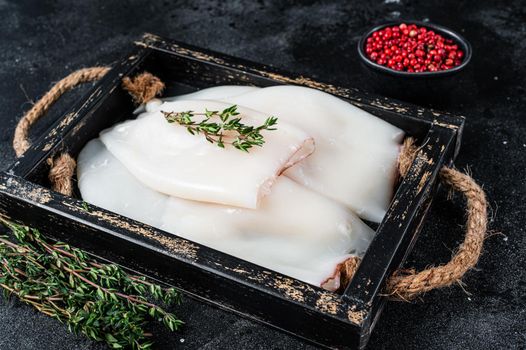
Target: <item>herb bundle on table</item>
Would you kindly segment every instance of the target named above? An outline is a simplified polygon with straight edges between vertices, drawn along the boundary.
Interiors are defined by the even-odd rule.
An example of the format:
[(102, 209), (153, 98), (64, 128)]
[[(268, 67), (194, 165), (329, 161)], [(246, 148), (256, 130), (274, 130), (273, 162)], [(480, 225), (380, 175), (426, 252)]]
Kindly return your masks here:
[(15, 224), (0, 217), (0, 223), (11, 230), (12, 236), (0, 235), (0, 284), (6, 297), (15, 295), (23, 302), (31, 305), (41, 312), (67, 324), (70, 332), (81, 333), (95, 341), (104, 341), (112, 348), (150, 349), (153, 343), (148, 339), (151, 335), (144, 330), (150, 321), (159, 321), (172, 331), (176, 331), (183, 322), (162, 307), (180, 303), (180, 293), (173, 288), (165, 289), (148, 281), (143, 277), (131, 276), (116, 265), (98, 263), (82, 251), (60, 242), (51, 243), (35, 229)]

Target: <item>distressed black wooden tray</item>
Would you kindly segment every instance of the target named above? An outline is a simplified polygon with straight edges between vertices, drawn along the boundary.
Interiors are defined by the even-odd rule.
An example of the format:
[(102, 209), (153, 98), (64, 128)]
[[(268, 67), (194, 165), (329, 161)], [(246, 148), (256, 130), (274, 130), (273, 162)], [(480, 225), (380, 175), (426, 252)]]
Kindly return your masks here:
[[(302, 76), (280, 72), (272, 68), (186, 45), (147, 34), (134, 45), (132, 52), (115, 65), (109, 73), (25, 152), (9, 170), (0, 174), (0, 213), (14, 220), (38, 227), (51, 238), (64, 241), (128, 268), (182, 289), (188, 294), (239, 314), (273, 326), (323, 346), (334, 348), (360, 348), (364, 347), (385, 302), (382, 292), (383, 284), (393, 271), (401, 265), (413, 246), (437, 187), (437, 177), (439, 168), (452, 162), (458, 151), (464, 118), (419, 108), (347, 88), (321, 83)], [(94, 206), (87, 212), (81, 199), (63, 196), (49, 189), (47, 159), (65, 150), (75, 157), (83, 146), (103, 129), (132, 116), (133, 106), (130, 98), (119, 85), (123, 76), (139, 74), (146, 70), (161, 78), (167, 85), (166, 95), (190, 92), (202, 88), (223, 84), (267, 86), (282, 84), (303, 85), (333, 94), (401, 128), (417, 139), (423, 151), (414, 161), (408, 175), (399, 185), (389, 210), (353, 279), (343, 294), (333, 293), (274, 272)]]

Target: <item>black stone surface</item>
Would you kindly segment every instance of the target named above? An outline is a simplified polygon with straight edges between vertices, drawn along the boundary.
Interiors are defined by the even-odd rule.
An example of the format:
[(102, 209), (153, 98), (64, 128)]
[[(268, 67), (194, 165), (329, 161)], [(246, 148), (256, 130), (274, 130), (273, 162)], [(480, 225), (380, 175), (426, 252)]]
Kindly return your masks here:
[[(379, 88), (359, 63), (355, 46), (361, 33), (371, 25), (398, 18), (429, 20), (461, 32), (474, 46), (474, 58), (468, 69), (445, 89), (430, 83), (425, 95), (403, 94), (403, 90), (389, 92), (395, 96), (467, 115), (467, 121), (462, 148), (456, 164), (461, 168), (469, 168), (474, 178), (484, 185), (492, 207), (490, 228), (495, 233), (486, 240), (483, 256), (476, 269), (466, 276), (464, 288), (457, 286), (429, 293), (414, 303), (390, 302), (370, 339), (369, 349), (526, 349), (526, 203), (526, 129), (525, 125), (526, 41), (526, 1), (395, 0), (373, 1), (212, 1), (159, 1), (145, 0), (123, 1), (88, 0), (74, 2), (65, 0), (0, 0), (0, 158), (2, 170), (15, 158), (10, 145), (15, 124), (30, 103), (48, 89), (51, 82), (80, 67), (111, 63), (125, 52), (130, 42), (146, 31), (340, 84), (378, 92)], [(187, 323), (181, 332), (171, 335), (157, 329), (155, 339), (160, 349), (311, 349), (315, 348), (297, 339), (187, 298), (177, 312)], [(37, 313), (27, 306), (0, 298), (0, 349), (102, 349), (106, 348), (68, 333), (65, 326)], [(445, 192), (440, 192), (421, 237), (407, 263), (418, 268), (447, 260), (462, 237), (463, 201), (457, 197), (448, 202)], [(48, 125), (66, 105), (80, 95), (77, 91), (60, 103), (40, 125)]]

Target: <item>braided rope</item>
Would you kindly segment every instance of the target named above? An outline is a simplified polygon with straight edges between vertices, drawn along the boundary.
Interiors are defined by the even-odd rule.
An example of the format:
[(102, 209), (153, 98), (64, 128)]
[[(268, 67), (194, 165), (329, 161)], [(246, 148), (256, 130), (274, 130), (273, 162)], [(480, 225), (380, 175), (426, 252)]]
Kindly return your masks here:
[[(487, 203), (485, 194), (481, 187), (470, 176), (455, 169), (444, 167), (439, 172), (441, 182), (455, 191), (463, 194), (466, 200), (467, 211), (466, 231), (464, 240), (448, 263), (436, 267), (432, 267), (418, 272), (413, 269), (398, 270), (387, 280), (386, 292), (392, 299), (407, 300), (413, 299), (418, 295), (437, 288), (447, 287), (460, 281), (464, 274), (476, 265), (481, 254), (487, 227)], [(404, 141), (399, 158), (398, 166), (401, 177), (406, 175), (418, 151), (413, 138), (407, 137)], [(341, 281), (350, 280), (356, 271), (361, 259), (357, 257), (351, 257), (345, 263), (345, 268), (341, 272)]]
[(30, 110), (25, 113), (18, 123), (14, 132), (13, 147), (18, 158), (30, 147), (29, 136), (29, 130), (34, 123), (49, 110), (50, 107), (65, 93), (80, 84), (99, 80), (109, 71), (109, 67), (91, 67), (77, 70), (58, 82), (43, 96), (36, 102)]

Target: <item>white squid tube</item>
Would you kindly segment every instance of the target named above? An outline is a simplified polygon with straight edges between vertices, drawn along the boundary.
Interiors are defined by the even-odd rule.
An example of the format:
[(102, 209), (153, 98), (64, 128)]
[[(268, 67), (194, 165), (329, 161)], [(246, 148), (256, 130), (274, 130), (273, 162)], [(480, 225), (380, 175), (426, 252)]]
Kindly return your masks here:
[[(199, 202), (166, 196), (150, 189), (137, 180), (105, 147), (100, 140), (96, 139), (89, 142), (81, 152), (78, 159), (78, 170), (79, 188), (85, 201), (224, 252), (308, 283), (334, 290), (340, 286), (336, 271), (338, 264), (353, 255), (362, 255), (375, 233), (349, 210), (340, 204), (305, 188), (285, 177), (278, 178), (271, 194), (263, 199), (260, 209), (253, 210)], [(324, 284), (328, 279), (332, 282)]]

